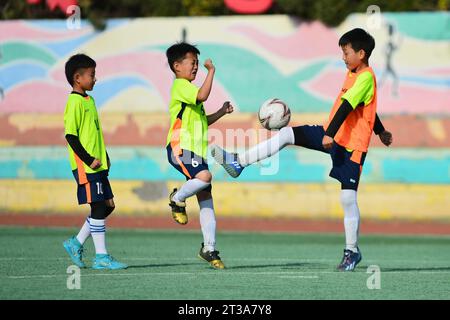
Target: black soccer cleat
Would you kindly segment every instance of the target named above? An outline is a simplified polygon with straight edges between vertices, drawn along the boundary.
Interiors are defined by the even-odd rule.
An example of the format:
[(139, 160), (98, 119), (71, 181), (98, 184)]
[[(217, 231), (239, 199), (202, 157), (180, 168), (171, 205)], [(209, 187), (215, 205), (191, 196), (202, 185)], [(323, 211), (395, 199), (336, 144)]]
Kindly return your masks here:
[(341, 271), (353, 271), (356, 267), (358, 263), (362, 260), (362, 256), (360, 251), (358, 247), (358, 252), (354, 252), (350, 250), (346, 249), (344, 249), (344, 255), (341, 262), (338, 266), (337, 269)]
[(219, 251), (213, 250), (215, 251), (210, 251), (204, 252), (203, 250), (204, 246), (203, 242), (202, 245), (198, 255), (199, 258), (207, 262), (215, 269), (224, 269), (225, 267), (219, 256)]
[(183, 201), (179, 201), (177, 202), (173, 200), (173, 196), (176, 194), (177, 190), (175, 187), (172, 192), (169, 196), (169, 205), (171, 208), (172, 216), (175, 221), (180, 224), (184, 225), (188, 223), (188, 217), (186, 213), (186, 203)]

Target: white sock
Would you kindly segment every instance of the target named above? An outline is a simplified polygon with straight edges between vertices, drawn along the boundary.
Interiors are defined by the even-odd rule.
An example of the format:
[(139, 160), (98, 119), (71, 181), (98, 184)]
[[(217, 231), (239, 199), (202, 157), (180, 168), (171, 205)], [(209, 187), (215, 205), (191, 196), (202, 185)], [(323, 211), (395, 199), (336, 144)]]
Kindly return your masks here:
[(106, 230), (105, 225), (105, 220), (103, 219), (100, 220), (91, 218), (90, 221), (90, 229), (94, 244), (96, 252), (96, 254), (107, 254), (106, 246), (105, 241), (105, 234)]
[(86, 219), (86, 220), (76, 237), (82, 246), (86, 240), (90, 235), (91, 234), (90, 227), (90, 217), (89, 215)]
[(175, 201), (185, 201), (185, 199), (190, 197), (194, 195), (200, 191), (204, 189), (210, 185), (210, 183), (205, 182), (197, 178), (194, 178), (189, 180), (181, 186), (181, 187), (176, 193), (173, 197), (174, 202)]
[(278, 134), (265, 141), (262, 142), (246, 151), (244, 154), (239, 154), (239, 163), (244, 167), (269, 157), (275, 154), (285, 147), (285, 146), (295, 144), (295, 137), (293, 131), (291, 127), (285, 127), (280, 130)]
[(343, 207), (344, 211), (344, 222), (346, 242), (346, 249), (357, 252), (360, 218), (360, 213), (357, 202), (357, 192), (354, 190), (346, 189), (341, 191), (341, 203)]
[(199, 202), (200, 210), (200, 223), (203, 235), (204, 241), (204, 251), (215, 251), (215, 240), (216, 222), (213, 203), (212, 197), (211, 199), (205, 200)]

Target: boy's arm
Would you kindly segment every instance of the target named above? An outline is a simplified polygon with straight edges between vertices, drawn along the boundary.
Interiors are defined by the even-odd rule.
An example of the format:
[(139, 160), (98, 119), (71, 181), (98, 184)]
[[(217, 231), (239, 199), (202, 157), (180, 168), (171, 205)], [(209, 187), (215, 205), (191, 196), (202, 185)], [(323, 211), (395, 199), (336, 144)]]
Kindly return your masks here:
[(207, 75), (204, 81), (202, 86), (200, 88), (197, 95), (197, 103), (205, 102), (208, 98), (212, 88), (213, 78), (214, 78), (215, 68), (211, 60), (207, 59), (204, 64), (205, 67), (208, 71)]
[(325, 149), (330, 149), (332, 146), (334, 137), (338, 131), (342, 124), (350, 113), (350, 112), (354, 110), (350, 103), (344, 99), (341, 105), (338, 110), (337, 110), (326, 131), (325, 130), (325, 135), (323, 139), (322, 144)]
[(68, 143), (74, 152), (83, 162), (89, 166), (90, 166), (95, 159), (95, 158), (90, 155), (85, 149), (82, 145), (78, 137), (74, 135), (68, 134), (66, 134), (65, 137)]
[(385, 131), (385, 129), (377, 113), (376, 116), (374, 127), (374, 132), (377, 136), (378, 135), (384, 131)]
[[(325, 133), (328, 137), (334, 137), (337, 132), (342, 124), (345, 120), (348, 115), (353, 109), (353, 108), (347, 100), (344, 100), (335, 115)], [(381, 134), (385, 129), (377, 113), (374, 126), (374, 131), (376, 135)]]
[(387, 146), (391, 145), (393, 140), (392, 135), (392, 133), (386, 130), (385, 129), (379, 117), (378, 118), (378, 114), (376, 114), (376, 117), (374, 127), (374, 133), (379, 136), (380, 139), (382, 143), (386, 146)]
[(327, 129), (325, 133), (325, 135), (326, 135), (332, 138), (335, 136), (342, 124), (350, 113), (350, 112), (354, 110), (350, 103), (346, 100), (344, 99), (341, 104), (339, 108), (336, 112)]
[(226, 101), (220, 109), (216, 112), (207, 116), (208, 126), (213, 124), (214, 123), (226, 114), (232, 113), (235, 110), (229, 101)]
[(96, 169), (101, 166), (101, 162), (97, 159), (96, 159), (89, 154), (82, 145), (77, 135), (66, 134), (65, 137), (68, 143), (76, 155), (87, 165), (93, 169)]

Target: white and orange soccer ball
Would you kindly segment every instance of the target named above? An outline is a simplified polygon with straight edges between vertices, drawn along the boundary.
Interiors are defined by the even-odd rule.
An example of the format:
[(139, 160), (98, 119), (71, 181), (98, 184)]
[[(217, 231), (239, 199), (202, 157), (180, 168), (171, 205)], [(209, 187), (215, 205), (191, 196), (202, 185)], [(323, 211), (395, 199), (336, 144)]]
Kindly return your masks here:
[(289, 108), (286, 103), (279, 99), (275, 98), (272, 98), (265, 101), (261, 106), (258, 113), (259, 121), (263, 127), (269, 130), (278, 130), (288, 125), (291, 116), (291, 112)]

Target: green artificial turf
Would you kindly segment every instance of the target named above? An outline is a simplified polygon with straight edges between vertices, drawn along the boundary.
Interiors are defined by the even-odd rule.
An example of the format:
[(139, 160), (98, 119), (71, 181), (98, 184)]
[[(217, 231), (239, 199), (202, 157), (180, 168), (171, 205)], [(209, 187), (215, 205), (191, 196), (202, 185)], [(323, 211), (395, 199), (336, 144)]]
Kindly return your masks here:
[[(123, 230), (107, 230), (107, 245), (110, 253), (118, 260), (130, 264), (127, 270), (111, 271), (81, 270), (80, 289), (67, 289), (68, 276), (67, 269), (72, 264), (62, 246), (62, 241), (75, 233), (76, 229), (0, 227), (0, 299), (154, 299), (187, 300), (223, 299), (230, 300), (265, 299), (273, 300), (312, 299), (450, 299), (450, 237), (400, 236), (361, 236), (360, 243), (363, 259), (355, 272), (342, 273), (334, 270), (342, 256), (344, 235), (326, 234), (300, 234), (221, 232), (217, 234), (217, 248), (227, 268), (223, 270), (212, 270), (207, 263), (196, 258), (202, 240), (200, 232), (185, 231)], [(376, 284), (367, 269), (371, 264), (380, 267), (380, 289), (369, 289), (366, 282)], [(92, 240), (87, 240), (86, 262), (90, 267), (94, 254)]]

